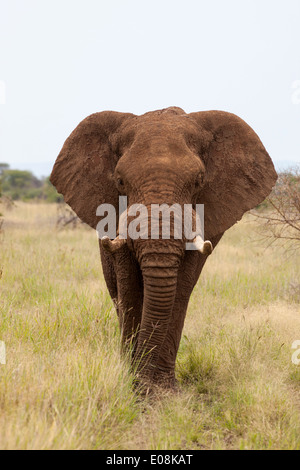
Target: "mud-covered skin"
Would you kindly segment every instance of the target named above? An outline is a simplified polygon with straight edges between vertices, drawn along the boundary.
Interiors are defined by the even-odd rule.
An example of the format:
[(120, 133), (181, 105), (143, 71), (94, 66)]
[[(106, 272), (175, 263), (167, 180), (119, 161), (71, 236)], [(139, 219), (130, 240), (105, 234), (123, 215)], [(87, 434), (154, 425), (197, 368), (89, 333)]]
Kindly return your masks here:
[[(81, 122), (66, 141), (53, 169), (51, 181), (82, 220), (95, 229), (99, 219), (95, 211), (100, 204), (107, 203), (114, 205), (118, 216), (118, 195), (128, 195), (128, 206), (140, 202), (148, 207), (152, 204), (205, 204), (205, 239), (210, 240), (214, 248), (225, 231), (240, 219), (245, 212), (262, 202), (270, 192), (277, 178), (271, 159), (257, 135), (245, 122), (235, 115), (220, 111), (209, 111), (187, 114), (181, 108), (168, 108), (139, 116), (109, 111), (93, 114)], [(184, 240), (174, 240), (171, 236), (171, 240), (130, 240), (115, 251), (107, 254), (100, 245), (103, 270), (108, 289), (117, 309), (124, 345), (132, 343), (133, 359), (140, 380), (146, 384), (162, 383), (170, 387), (174, 382), (175, 361), (190, 295), (208, 256), (194, 251), (185, 251)]]

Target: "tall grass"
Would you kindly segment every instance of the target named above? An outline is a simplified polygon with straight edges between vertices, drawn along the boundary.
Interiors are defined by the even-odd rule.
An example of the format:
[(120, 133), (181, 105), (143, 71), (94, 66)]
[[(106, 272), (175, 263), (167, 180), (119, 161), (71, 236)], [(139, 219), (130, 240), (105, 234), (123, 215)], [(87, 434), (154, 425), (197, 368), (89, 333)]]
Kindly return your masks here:
[(292, 363), (292, 342), (300, 337), (300, 300), (295, 287), (300, 284), (300, 257), (287, 257), (275, 247), (269, 250), (255, 242), (255, 228), (247, 218), (229, 230), (207, 263), (191, 299), (177, 361), (178, 389), (176, 393), (164, 393), (160, 400), (142, 400), (135, 391), (128, 361), (120, 353), (120, 337), (116, 316), (103, 279), (96, 236), (92, 230), (84, 227), (74, 230), (55, 230), (56, 207), (51, 205), (18, 204), (14, 210), (6, 213), (4, 231), (0, 236), (0, 290), (0, 339), (6, 343), (7, 365), (0, 365), (0, 449), (288, 449), (300, 449), (300, 367)]

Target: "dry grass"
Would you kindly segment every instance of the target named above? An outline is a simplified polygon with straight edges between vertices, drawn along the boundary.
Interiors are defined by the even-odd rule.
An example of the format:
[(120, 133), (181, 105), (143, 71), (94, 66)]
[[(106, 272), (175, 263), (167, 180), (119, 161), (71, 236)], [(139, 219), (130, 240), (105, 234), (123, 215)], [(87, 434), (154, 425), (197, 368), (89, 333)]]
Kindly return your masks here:
[(300, 367), (291, 363), (292, 342), (300, 337), (300, 300), (297, 288), (300, 283), (300, 257), (287, 258), (274, 247), (267, 251), (253, 242), (254, 228), (246, 219), (230, 230), (212, 255), (192, 296), (177, 362), (178, 390), (177, 394), (166, 394), (157, 402), (143, 401), (133, 392), (132, 379), (127, 362), (119, 353), (119, 332), (116, 317), (106, 290), (101, 271), (96, 235), (87, 228), (55, 231), (56, 207), (51, 205), (17, 204), (16, 208), (5, 214), (6, 222), (0, 241), (0, 269), (3, 273), (0, 282), (0, 339), (6, 342), (8, 364), (0, 366), (0, 449), (260, 449), (300, 449)]

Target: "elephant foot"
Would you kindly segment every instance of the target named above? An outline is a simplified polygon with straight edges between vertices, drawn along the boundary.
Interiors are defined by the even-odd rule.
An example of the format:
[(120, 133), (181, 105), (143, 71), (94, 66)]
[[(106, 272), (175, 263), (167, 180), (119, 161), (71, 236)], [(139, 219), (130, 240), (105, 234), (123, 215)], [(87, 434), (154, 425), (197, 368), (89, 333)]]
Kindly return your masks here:
[(167, 372), (165, 371), (158, 371), (154, 374), (153, 379), (153, 381), (155, 385), (156, 385), (162, 389), (171, 390), (175, 389), (176, 385), (176, 381), (174, 371)]
[(174, 372), (165, 372), (157, 371), (151, 379), (142, 375), (138, 375), (135, 383), (135, 387), (139, 394), (144, 397), (150, 397), (161, 398), (162, 394), (172, 392), (176, 392), (177, 388), (177, 382), (175, 378)]

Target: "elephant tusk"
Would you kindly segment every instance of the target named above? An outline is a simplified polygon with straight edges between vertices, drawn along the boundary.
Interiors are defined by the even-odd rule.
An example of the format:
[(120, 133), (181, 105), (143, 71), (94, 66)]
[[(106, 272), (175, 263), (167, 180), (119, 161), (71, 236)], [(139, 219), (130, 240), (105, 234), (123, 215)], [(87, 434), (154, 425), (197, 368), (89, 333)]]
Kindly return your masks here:
[(201, 254), (208, 255), (212, 253), (213, 249), (212, 243), (209, 241), (204, 241), (199, 234), (194, 238), (193, 242), (196, 248)]
[(102, 237), (101, 242), (102, 247), (108, 252), (110, 253), (114, 253), (123, 247), (126, 243), (126, 239), (119, 239), (119, 236), (118, 236), (113, 240), (109, 240), (111, 239), (107, 236), (103, 236), (105, 237)]

